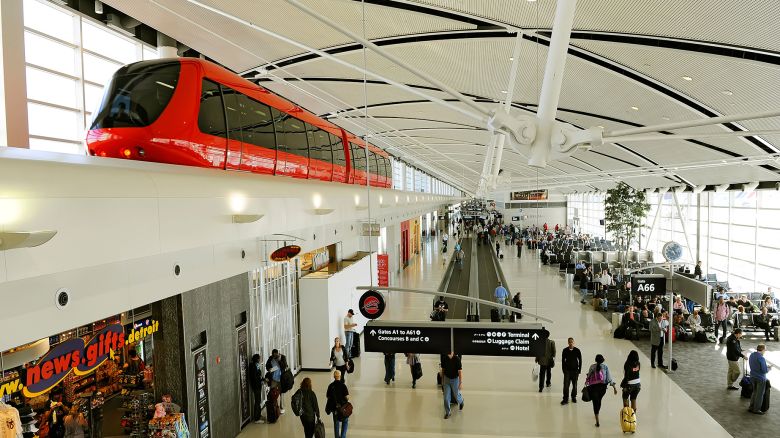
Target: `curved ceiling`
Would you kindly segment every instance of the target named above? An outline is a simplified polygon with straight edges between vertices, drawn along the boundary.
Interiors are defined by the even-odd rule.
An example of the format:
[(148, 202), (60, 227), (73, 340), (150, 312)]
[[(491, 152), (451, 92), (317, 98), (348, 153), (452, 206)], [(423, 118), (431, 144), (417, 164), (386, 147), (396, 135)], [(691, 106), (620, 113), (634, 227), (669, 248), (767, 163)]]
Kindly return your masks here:
[[(491, 135), (482, 122), (468, 115), (469, 108), (432, 84), (363, 47), (345, 34), (308, 15), (283, 0), (107, 0), (110, 5), (176, 39), (279, 94), (357, 134), (368, 134), (376, 145), (471, 193), (477, 189)], [(610, 130), (776, 109), (780, 100), (780, 24), (776, 19), (776, 0), (756, 0), (748, 7), (737, 8), (728, 0), (659, 0), (652, 2), (630, 2), (618, 0), (578, 1), (556, 119), (583, 128), (598, 126)], [(532, 114), (536, 111), (556, 4), (554, 0), (300, 0), (305, 5), (338, 24), (339, 28), (368, 38), (390, 54), (475, 100), (480, 105), (494, 110), (507, 95), (512, 95), (512, 114)], [(692, 140), (653, 140), (598, 146), (538, 169), (527, 165), (527, 158), (506, 146), (501, 164), (503, 188), (547, 187), (565, 192), (603, 190), (622, 180), (638, 188), (705, 185), (780, 180), (780, 134), (761, 137), (704, 137)], [(663, 134), (720, 134), (735, 131), (779, 130), (780, 118), (775, 118), (669, 131)], [(514, 89), (507, 89), (513, 64), (518, 68)], [(510, 59), (519, 52), (516, 64)]]

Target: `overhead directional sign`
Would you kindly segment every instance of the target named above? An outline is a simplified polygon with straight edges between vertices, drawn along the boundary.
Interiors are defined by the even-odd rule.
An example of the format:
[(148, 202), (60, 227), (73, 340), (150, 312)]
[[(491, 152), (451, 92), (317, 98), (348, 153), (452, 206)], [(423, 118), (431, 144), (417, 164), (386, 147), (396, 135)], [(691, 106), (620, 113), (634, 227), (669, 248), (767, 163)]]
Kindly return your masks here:
[(365, 351), (370, 352), (439, 354), (449, 353), (451, 346), (458, 355), (537, 357), (544, 353), (545, 341), (548, 334), (540, 324), (485, 323), (474, 323), (462, 321), (431, 322), (425, 321), (410, 322), (400, 321), (382, 321), (375, 320), (367, 322), (364, 333)]
[(438, 327), (410, 326), (403, 327), (395, 326), (371, 325), (366, 327), (364, 333), (365, 351), (372, 352), (437, 354), (445, 354), (449, 352), (451, 339), (451, 329), (447, 327)]
[(513, 328), (507, 324), (501, 324), (494, 328), (464, 328), (458, 327), (453, 329), (453, 335), (454, 351), (459, 354), (468, 355), (534, 357), (543, 355), (544, 351), (547, 331), (539, 329), (531, 329)]

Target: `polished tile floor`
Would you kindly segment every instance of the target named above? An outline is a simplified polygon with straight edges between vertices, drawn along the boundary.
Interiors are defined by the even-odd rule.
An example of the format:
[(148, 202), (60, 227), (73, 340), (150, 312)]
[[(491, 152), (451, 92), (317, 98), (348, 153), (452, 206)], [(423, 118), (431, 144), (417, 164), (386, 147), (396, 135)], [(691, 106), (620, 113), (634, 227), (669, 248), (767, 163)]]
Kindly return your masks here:
[[(562, 376), (559, 367), (554, 368), (552, 387), (539, 394), (536, 383), (531, 380), (532, 359), (520, 358), (464, 357), (463, 393), (466, 407), (447, 420), (443, 419), (443, 397), (435, 382), (437, 356), (423, 356), (424, 377), (412, 390), (409, 370), (399, 353), (397, 360), (396, 381), (387, 387), (383, 382), (384, 370), (381, 354), (364, 353), (357, 361), (357, 370), (347, 381), (355, 411), (350, 420), (348, 436), (356, 437), (525, 437), (594, 436), (622, 436), (618, 420), (621, 399), (610, 391), (604, 398), (600, 428), (595, 428), (591, 404), (582, 402), (561, 406)], [(555, 272), (540, 267), (538, 259), (525, 252), (519, 261), (513, 251), (505, 250), (506, 257), (501, 263), (511, 293), (521, 292), (525, 309), (556, 321), (548, 326), (560, 352), (569, 336), (574, 337), (588, 366), (597, 353), (603, 353), (616, 381), (622, 379), (622, 365), (633, 344), (627, 341), (612, 339), (611, 324), (596, 312), (586, 310), (579, 303), (579, 298)], [(637, 436), (698, 436), (710, 438), (731, 436), (664, 373), (649, 367), (648, 353), (640, 350), (642, 390), (639, 396)], [(437, 243), (429, 241), (412, 264), (394, 279), (394, 285), (435, 290), (445, 269)], [(389, 297), (386, 318), (396, 320), (425, 320), (430, 310), (431, 297), (392, 292)], [(275, 425), (250, 425), (243, 430), (242, 437), (303, 437), (302, 426), (285, 401), (287, 412)], [(311, 377), (323, 410), (325, 402), (324, 394), (330, 379), (329, 373), (303, 373), (295, 379), (297, 384), (303, 376)], [(327, 436), (333, 436), (332, 419), (325, 418)]]

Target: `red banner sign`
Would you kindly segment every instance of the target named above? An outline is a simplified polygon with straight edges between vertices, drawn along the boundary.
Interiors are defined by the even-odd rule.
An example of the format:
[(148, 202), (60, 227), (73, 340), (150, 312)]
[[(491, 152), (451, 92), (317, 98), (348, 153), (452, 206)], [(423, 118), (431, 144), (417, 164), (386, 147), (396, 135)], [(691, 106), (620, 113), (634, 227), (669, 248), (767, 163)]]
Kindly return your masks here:
[(381, 287), (385, 287), (389, 286), (389, 270), (388, 266), (389, 262), (389, 254), (378, 254), (377, 257), (378, 279), (378, 285)]

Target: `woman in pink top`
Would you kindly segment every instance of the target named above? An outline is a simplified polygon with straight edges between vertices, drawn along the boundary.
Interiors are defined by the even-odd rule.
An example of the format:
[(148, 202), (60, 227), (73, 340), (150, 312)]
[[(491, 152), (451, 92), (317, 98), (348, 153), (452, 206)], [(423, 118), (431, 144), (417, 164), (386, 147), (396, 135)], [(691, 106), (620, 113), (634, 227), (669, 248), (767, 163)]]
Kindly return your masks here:
[(729, 307), (725, 302), (724, 298), (721, 296), (718, 301), (715, 311), (715, 337), (718, 338), (718, 332), (721, 327), (723, 331), (723, 336), (719, 338), (719, 342), (722, 344), (727, 334), (727, 321), (730, 315), (730, 311)]

